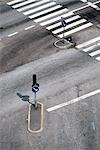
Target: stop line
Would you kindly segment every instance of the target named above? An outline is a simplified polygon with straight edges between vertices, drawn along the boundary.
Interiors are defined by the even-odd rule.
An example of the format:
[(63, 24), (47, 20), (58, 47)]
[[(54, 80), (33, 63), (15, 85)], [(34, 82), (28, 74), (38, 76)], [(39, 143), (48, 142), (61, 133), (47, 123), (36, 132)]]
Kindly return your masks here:
[(56, 2), (49, 0), (25, 0), (27, 1), (21, 0), (13, 0), (13, 1), (6, 3), (9, 5), (13, 8), (17, 10), (18, 12), (22, 12), (23, 14), (27, 16), (35, 22), (40, 24), (41, 26), (45, 26), (48, 31), (49, 29), (52, 33), (53, 34), (60, 38), (64, 37), (63, 36), (63, 29), (61, 25), (61, 17), (63, 17), (66, 21), (68, 24), (65, 29), (65, 33), (64, 34), (66, 37), (80, 31), (85, 29), (93, 25), (91, 22), (89, 22), (85, 19), (78, 15), (75, 15), (73, 11), (69, 12), (67, 8), (63, 8), (63, 6), (58, 4), (56, 4)]

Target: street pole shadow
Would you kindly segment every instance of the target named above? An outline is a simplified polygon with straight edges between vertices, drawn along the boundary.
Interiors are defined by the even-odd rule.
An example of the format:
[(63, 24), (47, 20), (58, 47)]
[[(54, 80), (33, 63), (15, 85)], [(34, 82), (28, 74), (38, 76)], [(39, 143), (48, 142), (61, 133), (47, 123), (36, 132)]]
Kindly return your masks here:
[(20, 98), (21, 98), (22, 101), (26, 101), (29, 102), (29, 96), (27, 95), (23, 95), (20, 93), (16, 93), (16, 95)]

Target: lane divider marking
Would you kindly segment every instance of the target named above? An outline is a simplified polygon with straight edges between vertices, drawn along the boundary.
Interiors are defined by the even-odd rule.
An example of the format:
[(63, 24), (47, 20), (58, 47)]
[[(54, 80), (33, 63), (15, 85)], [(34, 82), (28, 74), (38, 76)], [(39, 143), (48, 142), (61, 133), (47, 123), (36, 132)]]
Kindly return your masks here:
[(49, 112), (51, 112), (58, 109), (63, 107), (66, 106), (73, 104), (81, 100), (83, 100), (90, 97), (100, 93), (100, 89), (98, 89), (94, 91), (89, 93), (76, 98), (64, 103), (59, 104), (55, 106), (51, 107), (47, 109), (45, 109)]
[(23, 30), (27, 30), (32, 28), (36, 26), (34, 25), (27, 27)]
[(19, 33), (17, 32), (15, 32), (10, 34), (7, 36), (9, 37), (13, 36)]

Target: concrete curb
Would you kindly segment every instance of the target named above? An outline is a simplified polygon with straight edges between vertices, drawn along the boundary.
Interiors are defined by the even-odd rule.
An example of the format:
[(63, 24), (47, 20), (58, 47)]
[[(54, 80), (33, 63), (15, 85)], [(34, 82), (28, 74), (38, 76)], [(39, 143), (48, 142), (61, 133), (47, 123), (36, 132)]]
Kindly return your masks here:
[[(63, 39), (58, 39), (55, 43), (54, 41), (54, 46), (61, 49), (69, 48), (73, 46), (73, 43), (71, 43), (65, 39), (64, 38), (65, 43), (64, 44), (63, 41)], [(58, 43), (62, 42), (63, 44), (63, 45), (62, 46)]]
[(36, 104), (40, 104), (41, 106), (41, 122), (40, 129), (38, 130), (33, 131), (35, 130), (31, 130), (30, 124), (31, 122), (31, 117), (30, 116), (32, 104), (29, 104), (28, 117), (28, 131), (32, 133), (38, 133), (42, 131), (43, 129), (43, 104), (39, 102)]

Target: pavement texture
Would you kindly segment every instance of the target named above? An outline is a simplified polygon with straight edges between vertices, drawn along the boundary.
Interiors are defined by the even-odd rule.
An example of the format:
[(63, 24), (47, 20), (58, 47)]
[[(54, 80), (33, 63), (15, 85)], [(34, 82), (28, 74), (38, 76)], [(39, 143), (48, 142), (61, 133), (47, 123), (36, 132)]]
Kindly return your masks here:
[[(3, 38), (0, 42), (0, 108), (0, 150), (100, 150), (100, 94), (95, 95), (78, 102), (71, 105), (66, 106), (51, 112), (48, 112), (47, 109), (56, 105), (66, 102), (93, 91), (100, 89), (100, 62), (95, 60), (95, 58), (90, 56), (82, 51), (78, 49), (73, 48), (67, 49), (60, 49), (54, 46), (53, 44), (57, 39), (49, 32), (44, 28), (39, 26), (39, 24), (35, 24), (35, 27), (30, 30), (21, 32), (15, 36)], [(40, 85), (40, 89), (37, 95), (37, 100), (44, 104), (44, 122), (43, 131), (37, 134), (35, 134), (28, 132), (27, 127), (28, 108), (29, 104), (28, 102), (24, 102), (18, 97), (17, 93), (28, 96), (29, 99), (33, 99), (33, 94), (31, 90), (32, 82), (32, 75), (37, 73), (38, 81)], [(74, 34), (74, 38), (77, 44), (79, 44), (99, 35), (99, 29), (93, 26), (87, 30)], [(31, 128), (39, 129), (40, 119), (40, 109), (38, 109), (38, 112), (32, 109), (31, 116)]]

